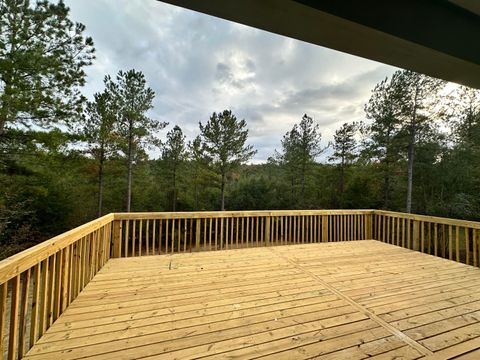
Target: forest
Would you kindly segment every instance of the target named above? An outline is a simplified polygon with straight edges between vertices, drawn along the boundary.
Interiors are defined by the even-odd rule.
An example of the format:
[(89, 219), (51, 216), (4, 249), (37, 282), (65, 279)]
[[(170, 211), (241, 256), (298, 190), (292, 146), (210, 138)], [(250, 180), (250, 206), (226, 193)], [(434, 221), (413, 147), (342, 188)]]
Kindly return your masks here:
[[(86, 79), (85, 69), (95, 61), (94, 40), (85, 35), (85, 26), (70, 19), (69, 8), (62, 2), (41, 1), (34, 3), (13, 0), (0, 3), (0, 257), (4, 257), (106, 213), (127, 211), (180, 211), (278, 209), (385, 209), (476, 220), (480, 219), (480, 91), (452, 84), (407, 70), (399, 70), (376, 85), (364, 107), (365, 119), (362, 123), (339, 118), (341, 124), (329, 144), (324, 141), (319, 123), (307, 114), (299, 114), (296, 124), (279, 140), (280, 146), (264, 164), (251, 164), (256, 151), (248, 142), (248, 119), (240, 119), (229, 109), (213, 109), (210, 118), (199, 120), (197, 137), (188, 141), (179, 125), (166, 123), (150, 117), (155, 95), (142, 71), (128, 69), (105, 75), (103, 89), (88, 100), (82, 92)], [(153, 149), (159, 150), (160, 156), (152, 157)]]

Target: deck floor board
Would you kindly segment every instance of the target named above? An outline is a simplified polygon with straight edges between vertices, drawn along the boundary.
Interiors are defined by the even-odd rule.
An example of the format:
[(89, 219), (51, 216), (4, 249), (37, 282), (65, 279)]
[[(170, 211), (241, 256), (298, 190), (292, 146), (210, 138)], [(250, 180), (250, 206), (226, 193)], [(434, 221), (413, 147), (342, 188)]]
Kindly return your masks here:
[(280, 359), (403, 359), (464, 357), (474, 359), (480, 347), (480, 269), (375, 241), (358, 241), (296, 245), (118, 259), (111, 259), (91, 281), (77, 298), (27, 354), (26, 359), (194, 359), (198, 358), (219, 359), (263, 358)]

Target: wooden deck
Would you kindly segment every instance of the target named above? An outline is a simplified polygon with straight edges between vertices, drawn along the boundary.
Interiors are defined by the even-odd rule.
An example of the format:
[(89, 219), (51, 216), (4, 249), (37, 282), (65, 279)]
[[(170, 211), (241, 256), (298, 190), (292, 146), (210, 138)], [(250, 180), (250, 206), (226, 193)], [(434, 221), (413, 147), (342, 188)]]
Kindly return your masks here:
[(200, 358), (343, 359), (397, 359), (440, 358), (480, 359), (480, 269), (375, 241), (357, 241), (255, 248), (212, 252), (115, 259), (110, 259), (27, 355), (27, 359), (137, 359), (141, 358), (170, 359)]

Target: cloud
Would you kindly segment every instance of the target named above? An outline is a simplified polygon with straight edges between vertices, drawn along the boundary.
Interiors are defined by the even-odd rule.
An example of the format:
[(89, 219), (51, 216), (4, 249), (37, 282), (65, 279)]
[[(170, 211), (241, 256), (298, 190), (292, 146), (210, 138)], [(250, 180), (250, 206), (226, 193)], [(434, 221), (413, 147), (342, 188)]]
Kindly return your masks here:
[[(396, 68), (360, 58), (169, 5), (155, 0), (65, 0), (66, 4), (71, 7), (73, 20), (86, 24), (86, 32), (93, 37), (97, 51), (97, 61), (87, 70), (88, 78), (85, 90), (87, 97), (102, 89), (104, 75), (133, 68), (144, 72), (149, 85), (156, 92), (155, 105), (151, 116), (170, 123), (180, 125), (190, 140), (198, 134), (198, 121), (206, 122), (212, 112), (230, 108), (240, 118), (245, 118), (249, 127), (250, 141), (258, 150), (255, 162), (265, 161), (279, 145), (282, 137), (306, 112), (320, 124), (325, 144), (331, 139), (336, 128), (344, 122), (363, 120), (363, 106), (375, 84), (394, 72)], [(158, 135), (164, 137), (168, 128)]]

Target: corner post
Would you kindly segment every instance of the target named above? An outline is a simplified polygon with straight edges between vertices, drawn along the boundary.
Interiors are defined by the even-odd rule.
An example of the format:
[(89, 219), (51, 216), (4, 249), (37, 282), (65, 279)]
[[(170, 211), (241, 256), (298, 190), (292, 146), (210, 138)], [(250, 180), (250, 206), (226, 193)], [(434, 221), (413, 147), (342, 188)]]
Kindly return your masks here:
[(420, 249), (420, 244), (419, 240), (420, 236), (420, 230), (419, 221), (417, 220), (413, 220), (413, 240), (412, 249), (415, 250), (419, 251)]
[(200, 251), (200, 247), (201, 229), (201, 220), (202, 219), (198, 218), (196, 220), (196, 230), (195, 237), (196, 235), (195, 241), (196, 239), (195, 246), (195, 251), (198, 252)]
[(270, 234), (271, 222), (271, 218), (269, 215), (265, 220), (265, 246), (269, 246), (270, 244)]
[(373, 238), (373, 213), (368, 213), (370, 214), (365, 214), (365, 239), (372, 240)]
[(121, 257), (121, 240), (122, 226), (122, 222), (119, 220), (114, 220), (113, 223), (112, 245), (112, 258), (117, 258)]
[(321, 241), (324, 242), (328, 242), (328, 219), (329, 219), (328, 215), (322, 215), (322, 237)]

